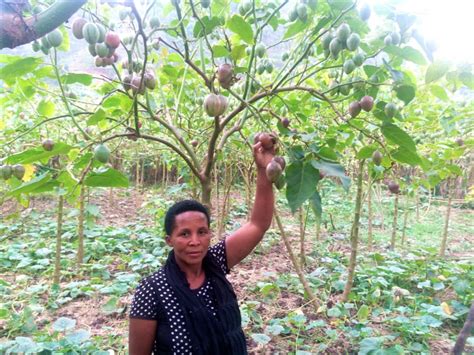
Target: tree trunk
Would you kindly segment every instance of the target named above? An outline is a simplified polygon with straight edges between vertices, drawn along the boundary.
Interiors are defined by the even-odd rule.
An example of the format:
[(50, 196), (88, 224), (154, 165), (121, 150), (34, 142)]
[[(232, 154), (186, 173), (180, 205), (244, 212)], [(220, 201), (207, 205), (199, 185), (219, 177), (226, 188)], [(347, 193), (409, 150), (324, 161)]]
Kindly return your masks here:
[(284, 228), (280, 219), (277, 213), (276, 208), (274, 211), (274, 216), (280, 231), (283, 240), (291, 261), (301, 282), (303, 286), (304, 290), (309, 298), (309, 300), (312, 304), (316, 313), (318, 309), (318, 300), (309, 285), (300, 266), (296, 257), (293, 252), (289, 241), (286, 235)]
[(446, 256), (445, 255), (447, 242), (449, 225), (452, 200), (452, 196), (450, 186), (450, 179), (448, 178), (447, 190), (448, 198), (448, 203), (445, 216), (445, 222), (444, 226), (442, 240), (439, 255), (442, 257)]
[(368, 204), (368, 249), (371, 251), (373, 247), (373, 232), (372, 223), (373, 219), (372, 202), (372, 181), (370, 175), (370, 171), (368, 175), (369, 176), (368, 185), (368, 190), (367, 194)]
[[(0, 49), (7, 48), (13, 48), (33, 41), (42, 37), (58, 27), (65, 22), (79, 9), (88, 1), (86, 0), (58, 0), (44, 11), (38, 14), (32, 16), (25, 19), (20, 14), (13, 11), (9, 4), (4, 1), (0, 1)], [(14, 1), (9, 2), (14, 4)]]
[[(83, 263), (84, 251), (84, 221), (85, 197), (85, 193), (86, 187), (82, 184), (79, 199), (79, 207), (78, 226), (77, 230), (78, 236), (78, 240), (77, 263), (77, 268), (79, 269)], [(112, 187), (111, 190), (112, 192)]]
[(394, 205), (393, 220), (393, 224), (391, 240), (391, 247), (390, 245), (391, 250), (395, 250), (396, 236), (398, 220), (398, 207), (399, 195), (397, 194), (395, 194)]
[(318, 241), (318, 243), (321, 239), (321, 219), (320, 217), (316, 217), (316, 241)]
[(201, 198), (201, 203), (202, 203), (210, 209), (212, 207), (211, 198), (212, 187), (211, 186), (211, 177), (203, 177), (205, 178), (201, 178), (201, 189), (202, 193)]
[(299, 213), (299, 219), (300, 239), (300, 263), (301, 267), (304, 267), (306, 263), (305, 253), (305, 227), (304, 208), (300, 206)]
[(55, 266), (53, 280), (53, 284), (59, 284), (60, 278), (61, 266), (60, 261), (61, 263), (62, 234), (63, 214), (63, 210), (64, 198), (61, 194), (58, 198), (57, 222), (56, 246), (55, 261)]
[(353, 283), (355, 272), (358, 247), (359, 226), (360, 220), (361, 209), (362, 201), (362, 197), (363, 183), (362, 185), (364, 166), (365, 160), (361, 160), (359, 163), (359, 166), (357, 178), (357, 187), (355, 207), (353, 224), (351, 230), (351, 252), (348, 269), (348, 276), (347, 280), (342, 296), (342, 302), (346, 302), (351, 291)]
[(384, 214), (384, 209), (382, 196), (380, 183), (377, 183), (376, 186), (377, 193), (377, 197), (379, 202), (379, 211), (381, 222), (381, 228), (382, 232), (385, 231)]

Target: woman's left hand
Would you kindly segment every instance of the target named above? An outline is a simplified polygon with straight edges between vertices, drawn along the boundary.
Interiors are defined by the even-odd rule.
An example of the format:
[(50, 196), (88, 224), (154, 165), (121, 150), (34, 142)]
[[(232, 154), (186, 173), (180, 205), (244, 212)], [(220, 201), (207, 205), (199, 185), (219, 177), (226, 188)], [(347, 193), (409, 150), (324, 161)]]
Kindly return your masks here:
[(261, 142), (257, 142), (254, 146), (253, 144), (253, 150), (254, 160), (257, 166), (257, 169), (265, 169), (270, 162), (273, 158), (275, 156), (276, 144), (271, 147), (273, 148), (265, 149), (264, 149)]

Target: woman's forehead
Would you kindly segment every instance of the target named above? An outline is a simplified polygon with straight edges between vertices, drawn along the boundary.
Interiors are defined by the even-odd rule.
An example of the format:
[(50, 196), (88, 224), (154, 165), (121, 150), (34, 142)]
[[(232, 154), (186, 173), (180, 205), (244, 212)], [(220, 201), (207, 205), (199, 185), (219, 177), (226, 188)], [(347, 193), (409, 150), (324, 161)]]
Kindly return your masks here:
[(203, 224), (207, 227), (207, 218), (205, 214), (201, 212), (197, 211), (187, 211), (176, 215), (175, 220), (175, 227), (182, 227), (188, 225), (197, 223), (199, 224)]

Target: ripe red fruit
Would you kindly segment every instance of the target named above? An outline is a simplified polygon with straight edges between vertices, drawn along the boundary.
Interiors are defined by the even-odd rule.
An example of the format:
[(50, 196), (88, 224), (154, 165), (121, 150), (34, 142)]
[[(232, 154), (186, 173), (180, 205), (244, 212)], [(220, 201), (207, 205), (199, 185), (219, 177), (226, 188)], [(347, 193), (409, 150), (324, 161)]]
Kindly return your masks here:
[(367, 112), (371, 111), (374, 105), (374, 99), (370, 96), (364, 96), (360, 101), (360, 105), (363, 110)]
[(393, 181), (390, 181), (387, 186), (388, 186), (389, 191), (394, 194), (396, 194), (400, 193), (400, 185)]
[(44, 150), (48, 151), (52, 151), (54, 147), (54, 142), (50, 139), (45, 139), (42, 143)]
[(261, 143), (263, 148), (266, 149), (270, 149), (273, 147), (274, 143), (272, 136), (269, 135), (271, 134), (265, 133), (261, 133), (259, 136), (259, 140)]
[(455, 143), (459, 146), (463, 146), (464, 144), (464, 140), (461, 138), (457, 138), (455, 141)]
[(276, 182), (281, 175), (282, 173), (282, 169), (280, 165), (275, 161), (273, 160), (267, 165), (266, 170), (266, 175), (268, 179), (272, 182)]
[(191, 144), (193, 147), (197, 147), (198, 143), (198, 141), (197, 140), (193, 140), (192, 142), (191, 140)]
[(349, 108), (348, 110), (351, 117), (354, 118), (361, 112), (361, 106), (359, 102), (358, 101), (354, 101), (350, 103)]
[(282, 170), (284, 170), (286, 166), (286, 162), (284, 158), (280, 156), (275, 156), (273, 159), (273, 161), (277, 162), (281, 167)]
[(109, 48), (118, 48), (120, 44), (120, 38), (118, 34), (112, 31), (110, 31), (106, 33), (105, 38), (105, 42)]
[(377, 149), (372, 155), (372, 159), (373, 163), (377, 166), (380, 166), (382, 161), (383, 156), (382, 155)]
[(77, 39), (81, 39), (84, 38), (83, 33), (82, 31), (84, 26), (87, 22), (84, 18), (76, 18), (73, 23), (72, 26), (72, 30), (73, 34)]
[(220, 95), (212, 94), (210, 94), (205, 98), (204, 103), (204, 108), (207, 114), (212, 117), (216, 117), (222, 115), (225, 111), (227, 108), (228, 104), (227, 100), (224, 96)]
[(281, 123), (284, 128), (288, 128), (290, 124), (290, 120), (289, 119), (285, 117), (285, 119), (284, 117), (281, 121)]
[(223, 88), (228, 89), (232, 84), (233, 74), (233, 70), (232, 65), (231, 65), (227, 63), (220, 65), (217, 71), (217, 76), (219, 83)]

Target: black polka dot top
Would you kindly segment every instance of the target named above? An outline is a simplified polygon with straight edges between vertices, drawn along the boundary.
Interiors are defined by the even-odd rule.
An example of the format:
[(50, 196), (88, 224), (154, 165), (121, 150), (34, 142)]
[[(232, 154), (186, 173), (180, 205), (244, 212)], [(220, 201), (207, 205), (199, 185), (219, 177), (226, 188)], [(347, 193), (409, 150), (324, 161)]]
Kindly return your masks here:
[[(130, 314), (130, 318), (153, 320), (157, 320), (157, 330), (153, 350), (153, 354), (192, 354), (192, 347), (189, 333), (186, 328), (184, 315), (176, 297), (171, 287), (168, 283), (165, 276), (164, 270), (160, 269), (152, 275), (142, 279), (133, 297)], [(211, 311), (215, 316), (216, 301), (213, 288), (207, 277), (205, 281), (200, 288), (193, 290), (202, 301)], [(224, 274), (229, 273), (227, 262), (225, 246), (225, 240), (222, 240), (208, 249), (208, 255), (214, 257)]]

